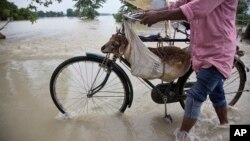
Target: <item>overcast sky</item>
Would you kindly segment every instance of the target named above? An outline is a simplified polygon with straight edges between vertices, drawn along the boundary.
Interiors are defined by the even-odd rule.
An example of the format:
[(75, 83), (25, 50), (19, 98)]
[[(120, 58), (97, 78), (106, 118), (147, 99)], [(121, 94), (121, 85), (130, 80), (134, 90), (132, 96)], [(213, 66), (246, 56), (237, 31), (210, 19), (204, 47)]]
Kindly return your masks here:
[[(47, 8), (42, 6), (38, 6), (38, 10), (49, 11), (63, 11), (65, 13), (68, 8), (70, 8), (74, 9), (74, 4), (76, 3), (71, 0), (62, 0), (62, 2), (61, 3), (55, 2)], [(103, 13), (117, 13), (118, 9), (120, 8), (121, 4), (120, 0), (107, 0), (107, 1), (103, 6), (102, 8), (98, 9), (98, 12)], [(14, 2), (19, 8), (22, 7), (27, 7), (31, 0), (7, 0), (10, 2)]]

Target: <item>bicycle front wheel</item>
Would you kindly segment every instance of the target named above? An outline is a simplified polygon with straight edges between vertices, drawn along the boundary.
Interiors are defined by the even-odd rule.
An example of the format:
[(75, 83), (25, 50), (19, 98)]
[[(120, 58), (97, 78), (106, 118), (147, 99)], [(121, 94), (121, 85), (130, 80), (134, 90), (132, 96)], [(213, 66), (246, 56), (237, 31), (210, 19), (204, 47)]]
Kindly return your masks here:
[(65, 61), (56, 68), (51, 78), (50, 85), (50, 92), (54, 103), (61, 113), (71, 115), (81, 115), (87, 113), (102, 114), (118, 112), (124, 112), (127, 107), (128, 103), (129, 88), (128, 87), (126, 81), (115, 65), (111, 65), (110, 60), (106, 65), (102, 65), (103, 59), (83, 56), (82, 56), (69, 59)]
[[(231, 106), (235, 105), (237, 101), (238, 101), (244, 90), (244, 88), (246, 80), (244, 68), (237, 60), (232, 71), (232, 76), (224, 81), (224, 85), (223, 86), (227, 103)], [(194, 72), (190, 69), (185, 75), (178, 80), (178, 94), (183, 95), (185, 95), (187, 90), (189, 90), (192, 86), (197, 80), (196, 77), (196, 73)], [(180, 100), (180, 104), (184, 109), (185, 105), (184, 100)], [(206, 103), (209, 105), (211, 105), (211, 103), (212, 102), (208, 101), (204, 103)]]

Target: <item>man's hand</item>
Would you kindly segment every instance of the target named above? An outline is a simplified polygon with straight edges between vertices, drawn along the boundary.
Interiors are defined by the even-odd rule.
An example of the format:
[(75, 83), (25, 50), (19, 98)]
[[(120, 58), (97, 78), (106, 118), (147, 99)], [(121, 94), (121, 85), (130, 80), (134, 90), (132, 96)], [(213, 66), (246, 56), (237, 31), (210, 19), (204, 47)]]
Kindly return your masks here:
[(157, 11), (152, 10), (148, 10), (143, 12), (145, 12), (145, 13), (140, 23), (146, 25), (150, 26), (149, 27), (154, 24), (160, 21), (160, 19), (159, 12)]

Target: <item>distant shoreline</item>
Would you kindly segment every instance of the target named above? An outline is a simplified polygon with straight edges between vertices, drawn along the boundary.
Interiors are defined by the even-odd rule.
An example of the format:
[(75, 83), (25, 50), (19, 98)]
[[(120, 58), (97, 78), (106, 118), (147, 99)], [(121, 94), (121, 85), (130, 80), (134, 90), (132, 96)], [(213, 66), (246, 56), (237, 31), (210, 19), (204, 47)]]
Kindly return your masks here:
[[(36, 19), (50, 18), (64, 18), (62, 17), (69, 18), (81, 18), (77, 16), (68, 16), (64, 15), (66, 16), (62, 16), (50, 17), (39, 17)], [(101, 14), (96, 17), (110, 16), (113, 16), (113, 14)], [(11, 22), (14, 21), (30, 21), (28, 20), (11, 20)], [(0, 23), (2, 22), (6, 22), (8, 20), (1, 20)]]

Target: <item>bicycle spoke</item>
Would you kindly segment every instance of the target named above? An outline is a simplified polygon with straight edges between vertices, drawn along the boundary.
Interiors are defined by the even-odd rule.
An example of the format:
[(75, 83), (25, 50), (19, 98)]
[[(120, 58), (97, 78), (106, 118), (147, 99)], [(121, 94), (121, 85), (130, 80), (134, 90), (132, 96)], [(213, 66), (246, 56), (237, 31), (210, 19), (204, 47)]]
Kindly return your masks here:
[(65, 101), (73, 99), (80, 99), (80, 97), (75, 97), (71, 98), (58, 98), (58, 100), (62, 100)]
[[(108, 109), (111, 109), (111, 111), (118, 111), (116, 110), (118, 109), (114, 107), (117, 107), (113, 105), (115, 104), (112, 104), (113, 103), (115, 102), (113, 101), (112, 100), (112, 103), (110, 102), (109, 103), (105, 102), (103, 103), (110, 108)], [(103, 101), (105, 100), (99, 99), (96, 100)], [(114, 109), (115, 110), (113, 110), (113, 109)]]
[[(79, 63), (78, 61), (78, 66), (80, 71), (80, 75), (83, 83), (84, 82), (85, 83), (83, 76), (83, 74)], [(89, 87), (87, 82), (87, 84), (88, 89)], [(87, 81), (88, 83), (88, 78)], [(86, 77), (88, 77), (87, 75)]]
[(106, 91), (100, 91), (98, 92), (109, 93), (124, 93), (122, 92), (118, 92)]
[(94, 98), (91, 98), (93, 105), (94, 108), (93, 109), (97, 114), (97, 110), (100, 110), (101, 106), (100, 106), (95, 102)]
[(246, 92), (248, 90), (245, 90), (241, 91), (236, 91), (224, 93), (228, 95), (229, 93), (229, 95), (232, 94), (238, 93), (241, 92)]
[(233, 83), (238, 79), (239, 79), (239, 76), (235, 78), (229, 82), (225, 85), (224, 86), (225, 88), (229, 85)]
[(94, 81), (91, 86), (91, 91), (93, 89), (95, 85), (99, 74), (102, 68), (100, 67), (94, 79)]
[(99, 98), (112, 97), (125, 97), (123, 96), (94, 96), (92, 97)]
[[(78, 85), (78, 88), (83, 88), (81, 87), (79, 82), (76, 82), (76, 80), (71, 78), (71, 77), (68, 76), (69, 79), (76, 84), (77, 87)], [(60, 79), (63, 79), (66, 83), (66, 79), (65, 81), (63, 77), (60, 77)], [(62, 72), (62, 73), (66, 74), (63, 72)], [(85, 89), (84, 89), (85, 91), (87, 90)]]
[(62, 92), (66, 94), (70, 93), (73, 94), (71, 93), (78, 94), (80, 93), (82, 95), (87, 95), (87, 93), (82, 92), (78, 91), (68, 90), (64, 90), (64, 88), (58, 88), (56, 89), (61, 91), (59, 92)]
[[(88, 83), (88, 69), (89, 68), (85, 67), (86, 77)], [(87, 84), (88, 88), (92, 89), (91, 88), (87, 82)], [(86, 64), (86, 62), (84, 63)], [(88, 65), (86, 65), (86, 66), (87, 66)]]
[[(84, 84), (86, 83), (82, 77), (83, 84), (85, 88), (85, 90), (89, 90), (88, 83), (87, 84), (87, 89), (86, 86)], [(73, 64), (72, 65), (72, 66), (74, 69), (78, 74), (79, 75), (81, 76), (80, 71), (79, 73)], [(80, 81), (79, 85), (81, 83)], [(76, 78), (78, 78), (77, 76)]]
[[(66, 109), (70, 110), (71, 112), (70, 108), (71, 109), (71, 107), (77, 107), (79, 103), (77, 102), (82, 100), (83, 99), (78, 99), (74, 101), (69, 103), (68, 105), (66, 101), (65, 105), (65, 109)], [(74, 110), (72, 110), (72, 111), (76, 111)]]
[(108, 88), (112, 86), (113, 87), (121, 83), (118, 82), (113, 85), (108, 85), (109, 83), (105, 85), (105, 88)]
[[(91, 72), (91, 84), (93, 84), (93, 63), (91, 63), (92, 67)], [(92, 85), (91, 88), (92, 90)]]

